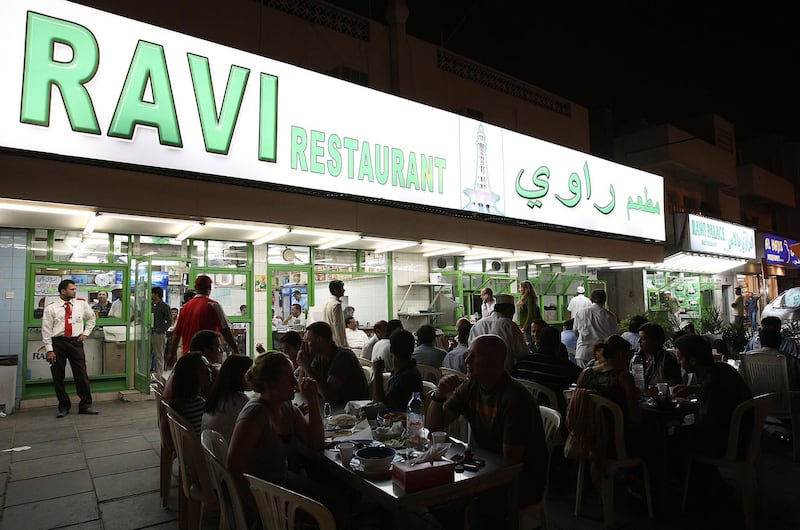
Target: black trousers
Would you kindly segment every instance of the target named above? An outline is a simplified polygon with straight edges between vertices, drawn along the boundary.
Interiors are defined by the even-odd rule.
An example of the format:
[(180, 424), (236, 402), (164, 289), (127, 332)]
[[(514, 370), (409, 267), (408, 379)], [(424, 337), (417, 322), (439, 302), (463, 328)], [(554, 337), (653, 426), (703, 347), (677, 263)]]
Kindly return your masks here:
[(77, 393), (80, 398), (79, 410), (91, 407), (92, 399), (89, 381), (87, 373), (83, 343), (76, 337), (69, 338), (65, 337), (53, 337), (53, 349), (56, 356), (55, 362), (51, 364), (51, 371), (55, 390), (59, 403), (59, 409), (63, 408), (69, 410), (72, 406), (64, 385), (66, 364), (68, 360), (72, 370)]

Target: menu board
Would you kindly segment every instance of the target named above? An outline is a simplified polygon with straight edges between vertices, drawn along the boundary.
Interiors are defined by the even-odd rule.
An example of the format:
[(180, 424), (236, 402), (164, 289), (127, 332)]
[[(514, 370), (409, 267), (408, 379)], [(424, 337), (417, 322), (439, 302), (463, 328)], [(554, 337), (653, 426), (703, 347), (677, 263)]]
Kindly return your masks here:
[(61, 275), (36, 275), (35, 278), (34, 295), (59, 295), (58, 286), (62, 279)]
[(673, 284), (673, 294), (681, 308), (681, 316), (688, 318), (700, 318), (700, 302), (701, 298), (698, 277), (687, 277), (677, 284)]

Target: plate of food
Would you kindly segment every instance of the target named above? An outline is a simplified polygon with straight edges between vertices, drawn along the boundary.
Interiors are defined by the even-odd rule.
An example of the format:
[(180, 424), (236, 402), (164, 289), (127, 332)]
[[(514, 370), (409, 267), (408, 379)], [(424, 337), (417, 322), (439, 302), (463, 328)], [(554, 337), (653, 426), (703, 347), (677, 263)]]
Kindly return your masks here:
[[(382, 442), (374, 440), (348, 440), (347, 442), (353, 443), (355, 446), (354, 451), (365, 447), (384, 447), (384, 444)], [(339, 452), (339, 444), (346, 442), (331, 442), (328, 450), (332, 452)]]
[(351, 429), (355, 426), (359, 419), (355, 416), (350, 414), (338, 414), (330, 417), (327, 421), (327, 427), (337, 430), (346, 429)]
[(405, 423), (406, 419), (406, 412), (404, 411), (387, 409), (379, 412), (378, 416), (383, 419), (385, 423), (392, 424), (395, 422)]

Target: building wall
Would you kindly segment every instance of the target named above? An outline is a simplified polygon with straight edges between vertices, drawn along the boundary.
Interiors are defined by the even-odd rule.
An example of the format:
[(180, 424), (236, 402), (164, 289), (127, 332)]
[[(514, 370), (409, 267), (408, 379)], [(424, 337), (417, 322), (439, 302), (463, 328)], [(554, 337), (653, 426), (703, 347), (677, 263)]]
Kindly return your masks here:
[(26, 281), (26, 274), (27, 232), (20, 230), (1, 230), (0, 235), (0, 291), (1, 295), (0, 300), (0, 355), (13, 355), (18, 357), (16, 380), (15, 407), (19, 404), (22, 386), (21, 371), (23, 348)]

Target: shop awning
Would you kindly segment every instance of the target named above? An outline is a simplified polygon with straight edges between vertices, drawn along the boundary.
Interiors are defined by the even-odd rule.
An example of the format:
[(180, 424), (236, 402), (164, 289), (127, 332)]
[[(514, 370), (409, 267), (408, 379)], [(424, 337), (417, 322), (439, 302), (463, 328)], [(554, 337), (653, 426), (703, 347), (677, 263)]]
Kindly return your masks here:
[(662, 263), (658, 263), (648, 268), (656, 270), (662, 270), (715, 274), (727, 271), (744, 265), (748, 260), (684, 251), (668, 256)]

